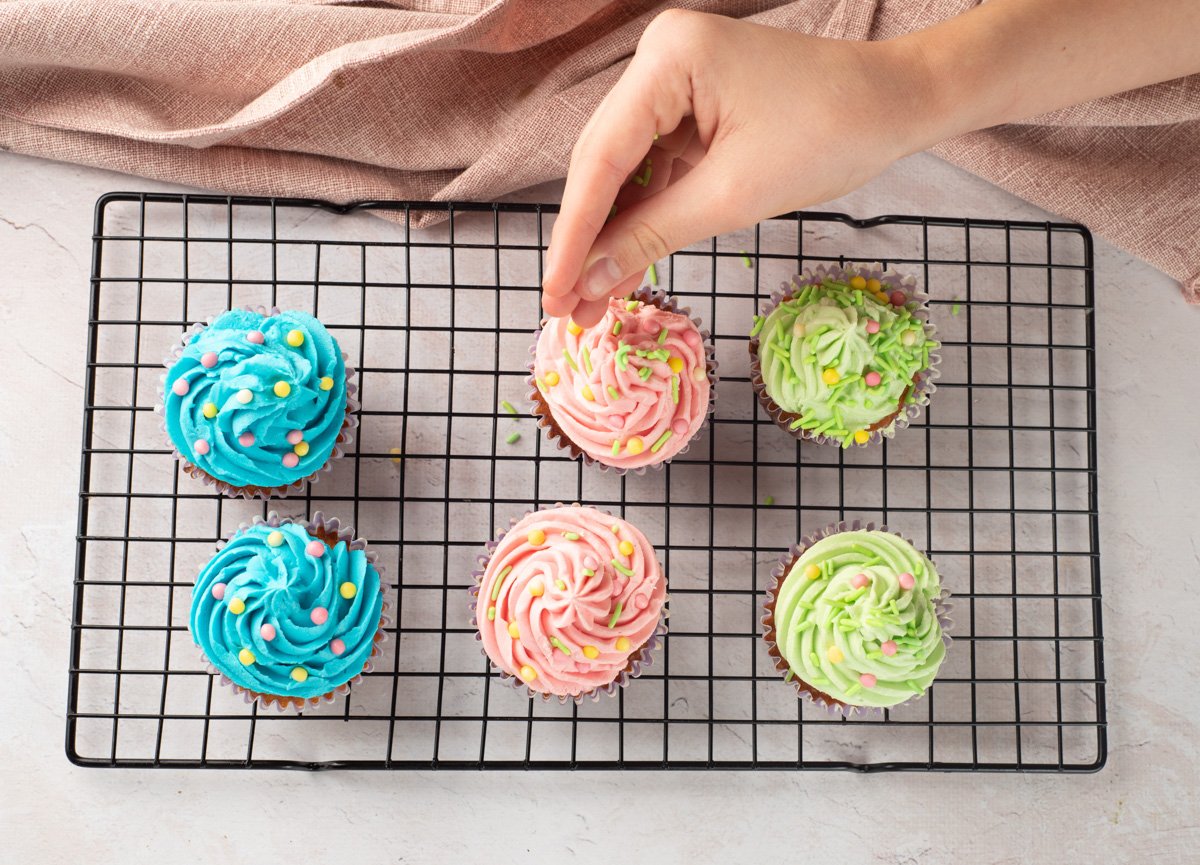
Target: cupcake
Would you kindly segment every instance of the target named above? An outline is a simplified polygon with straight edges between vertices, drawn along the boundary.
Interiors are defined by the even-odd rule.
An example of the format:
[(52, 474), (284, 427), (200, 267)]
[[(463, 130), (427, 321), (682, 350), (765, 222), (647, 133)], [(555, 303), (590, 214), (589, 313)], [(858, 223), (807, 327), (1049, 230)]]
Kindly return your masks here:
[(661, 465), (686, 450), (691, 440), (699, 433), (713, 407), (716, 362), (697, 324), (667, 296), (643, 289), (626, 299), (612, 299), (602, 320), (594, 327), (583, 329), (567, 318), (544, 320), (532, 351), (533, 412), (550, 439), (576, 457), (624, 472)]
[(803, 696), (846, 716), (860, 709), (886, 709), (924, 694), (938, 673), (950, 641), (943, 631), (948, 610), (935, 565), (901, 536), (868, 524), (864, 530), (858, 524), (833, 526), (790, 550), (775, 569), (763, 620), (768, 651), (778, 668)]
[(472, 609), (483, 652), (506, 680), (544, 698), (574, 699), (614, 692), (639, 673), (664, 630), (666, 581), (651, 545), (640, 531), (627, 522), (591, 507), (558, 506), (528, 514), (489, 546), (489, 554), (480, 558), (483, 570), (475, 574)]
[(246, 699), (282, 709), (312, 707), (347, 692), (380, 653), (386, 622), (381, 580), (374, 554), (347, 529), (317, 513), (308, 524), (272, 515), (240, 529), (201, 570), (193, 591), (189, 622), (190, 633), (209, 667)]
[(352, 398), (351, 371), (337, 342), (317, 319), (305, 313), (238, 309), (222, 313), (206, 325), (196, 324), (168, 360), (160, 409), (166, 431), (186, 473), (212, 483), (223, 494), (265, 498), (298, 490), (305, 480), (315, 481), (319, 472), (351, 442), (357, 404)]
[(780, 289), (755, 319), (750, 341), (752, 385), (762, 405), (778, 425), (796, 437), (848, 446), (892, 436), (899, 427), (906, 426), (934, 391), (937, 341), (914, 289), (915, 280), (875, 268), (843, 268), (823, 265), (799, 275)]

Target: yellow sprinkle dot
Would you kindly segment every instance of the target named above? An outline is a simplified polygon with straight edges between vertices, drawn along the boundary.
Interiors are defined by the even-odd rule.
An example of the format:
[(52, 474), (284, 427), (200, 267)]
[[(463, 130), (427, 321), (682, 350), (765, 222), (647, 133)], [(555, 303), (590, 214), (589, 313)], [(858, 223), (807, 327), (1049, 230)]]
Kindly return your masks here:
[(870, 435), (866, 429), (859, 429), (854, 434), (854, 439), (857, 444), (865, 444), (869, 441)]
[(513, 621), (507, 625), (507, 630), (510, 637), (515, 640), (519, 639), (520, 634), (517, 622)]
[(817, 580), (820, 576), (820, 568), (814, 564), (810, 564), (805, 567), (804, 574), (807, 579), (812, 580)]
[(286, 336), (286, 340), (289, 346), (298, 347), (304, 343), (305, 339), (304, 333), (299, 330), (295, 329), (288, 332)]
[[(389, 449), (389, 453), (394, 455), (400, 455), (402, 452), (401, 448), (397, 447), (393, 447)], [(394, 456), (391, 460), (394, 464), (400, 464), (401, 460), (398, 456)]]
[(822, 374), (822, 380), (828, 385), (835, 385), (840, 379), (840, 375), (835, 368), (826, 368)]
[(302, 667), (294, 667), (290, 674), (292, 679), (299, 683), (302, 683), (306, 681), (309, 675), (307, 670)]
[(835, 645), (831, 645), (827, 651), (827, 656), (830, 662), (836, 664), (841, 663), (844, 659), (844, 655), (840, 648)]
[(569, 332), (573, 335), (579, 336), (582, 332), (582, 328), (573, 321), (573, 319), (569, 319), (567, 327)]
[(677, 374), (681, 372), (684, 366), (684, 363), (682, 359), (676, 356), (671, 356), (668, 361), (668, 365), (672, 372)]
[(530, 545), (539, 546), (545, 542), (546, 538), (545, 532), (540, 529), (534, 529), (527, 536), (527, 540)]
[(345, 600), (353, 599), (357, 593), (357, 587), (353, 582), (345, 581), (339, 587), (339, 593)]
[(231, 613), (235, 615), (239, 615), (245, 611), (245, 605), (243, 600), (235, 597), (228, 603), (228, 608)]
[(584, 385), (581, 391), (583, 398), (588, 401), (594, 401), (595, 397), (589, 385)]
[(610, 527), (613, 534), (619, 534), (620, 528), (620, 524), (614, 524)]
[(875, 278), (868, 278), (865, 283), (865, 288), (872, 293), (878, 293), (881, 289), (881, 282)]
[(582, 650), (586, 658), (590, 659), (594, 659), (598, 657), (600, 653), (597, 647), (590, 645), (585, 645)]
[(204, 417), (210, 419), (214, 418), (218, 413), (218, 408), (213, 402), (208, 402), (203, 405), (202, 412)]
[(630, 643), (627, 637), (621, 636), (616, 640), (615, 647), (617, 651), (627, 651), (630, 647)]
[(626, 444), (626, 449), (630, 455), (637, 455), (644, 451), (644, 442), (640, 437), (634, 436), (629, 439)]
[(902, 344), (907, 347), (913, 345), (916, 340), (916, 332), (912, 330), (909, 330), (904, 332), (901, 338)]
[(287, 382), (282, 381), (275, 383), (273, 390), (276, 396), (281, 398), (286, 397), (291, 393), (291, 387)]
[(550, 371), (543, 377), (547, 387), (554, 387), (559, 383), (560, 379), (558, 373), (554, 371)]
[(890, 301), (887, 295), (881, 291), (874, 295), (875, 299), (881, 304), (888, 305)]
[(634, 551), (634, 545), (628, 540), (620, 541), (619, 550), (621, 554), (627, 557), (632, 555)]
[(239, 661), (244, 665), (248, 666), (254, 664), (256, 660), (255, 656), (251, 650), (244, 648), (240, 650), (238, 655)]
[(303, 440), (295, 445), (293, 449), (295, 454), (301, 457), (305, 456), (309, 453), (310, 447), (308, 443)]
[(537, 672), (530, 665), (523, 665), (520, 669), (519, 674), (522, 680), (528, 682), (537, 678)]
[(251, 402), (253, 398), (253, 393), (248, 389), (241, 389), (236, 395), (236, 399), (243, 404), (247, 404)]
[(855, 275), (849, 280), (849, 284), (852, 289), (861, 290), (867, 288), (867, 282), (865, 278), (859, 275)]
[(334, 382), (332, 378), (328, 376), (320, 378), (320, 386), (321, 390), (326, 391), (333, 389)]
[(269, 533), (267, 537), (267, 542), (270, 547), (280, 547), (284, 542), (284, 534), (277, 530)]
[(540, 582), (534, 582), (529, 585), (528, 590), (529, 594), (534, 597), (539, 597), (543, 595), (544, 591), (544, 585)]

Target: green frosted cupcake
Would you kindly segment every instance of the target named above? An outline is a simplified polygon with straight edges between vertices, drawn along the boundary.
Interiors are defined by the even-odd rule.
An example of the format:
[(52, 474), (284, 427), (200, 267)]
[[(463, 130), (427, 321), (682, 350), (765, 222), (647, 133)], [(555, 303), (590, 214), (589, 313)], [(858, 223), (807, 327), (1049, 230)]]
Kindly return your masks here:
[(898, 534), (856, 523), (834, 525), (788, 551), (775, 569), (763, 620), (765, 641), (776, 666), (803, 696), (847, 716), (858, 710), (887, 709), (924, 694), (936, 676), (950, 644), (947, 597), (934, 564)]
[(796, 276), (777, 293), (757, 317), (750, 334), (751, 381), (760, 402), (777, 425), (794, 436), (850, 447), (889, 437), (915, 417), (935, 389), (938, 342), (915, 287), (915, 280), (873, 266), (845, 268), (823, 265)]

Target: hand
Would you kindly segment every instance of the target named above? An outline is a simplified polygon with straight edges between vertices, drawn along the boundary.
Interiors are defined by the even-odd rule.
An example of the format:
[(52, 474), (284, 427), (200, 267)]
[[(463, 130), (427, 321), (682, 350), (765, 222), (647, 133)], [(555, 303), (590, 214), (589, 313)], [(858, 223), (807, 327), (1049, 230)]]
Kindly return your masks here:
[(648, 27), (628, 68), (585, 126), (572, 155), (561, 211), (553, 230), (543, 283), (543, 306), (549, 316), (571, 316), (581, 327), (596, 324), (611, 298), (637, 289), (648, 265), (693, 242), (839, 196), (863, 184), (896, 159), (923, 146), (919, 118), (925, 89), (921, 64), (889, 43), (861, 43), (813, 37), (707, 14), (672, 9), (657, 16)]

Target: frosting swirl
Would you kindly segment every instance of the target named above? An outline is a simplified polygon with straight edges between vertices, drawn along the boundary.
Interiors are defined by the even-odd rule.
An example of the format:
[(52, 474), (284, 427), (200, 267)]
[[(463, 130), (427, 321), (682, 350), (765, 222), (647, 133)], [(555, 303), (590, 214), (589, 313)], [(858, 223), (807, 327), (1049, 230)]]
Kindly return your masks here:
[(534, 366), (535, 383), (556, 424), (572, 443), (594, 460), (613, 467), (632, 469), (666, 461), (683, 449), (701, 427), (710, 407), (710, 387), (703, 337), (689, 317), (642, 301), (611, 299), (606, 314), (596, 326), (584, 330), (565, 317), (544, 321), (537, 341)]
[(306, 698), (327, 694), (360, 674), (373, 652), (374, 638), (381, 622), (383, 600), (379, 574), (362, 550), (351, 550), (343, 540), (332, 547), (312, 537), (302, 525), (287, 522), (275, 527), (261, 523), (237, 533), (203, 568), (193, 590), (189, 627), (194, 641), (212, 665), (238, 686), (260, 694)]
[(766, 317), (756, 317), (751, 344), (759, 359), (763, 386), (767, 396), (786, 412), (797, 415), (790, 427), (839, 440), (845, 446), (868, 443), (871, 430), (889, 426), (905, 403), (917, 400), (913, 388), (920, 372), (929, 366), (929, 353), (939, 345), (928, 336), (925, 322), (914, 315), (919, 305), (884, 274), (881, 278), (810, 271), (793, 279), (790, 297), (779, 302)]
[(318, 471), (332, 454), (345, 419), (347, 396), (345, 363), (338, 344), (318, 320), (302, 312), (284, 312), (268, 317), (257, 312), (239, 309), (226, 312), (190, 338), (176, 361), (169, 367), (165, 379), (164, 410), (167, 433), (182, 457), (212, 477), (236, 487), (268, 488), (292, 483)]
[(572, 506), (543, 510), (526, 516), (500, 539), (479, 581), (476, 617), (483, 649), (496, 667), (523, 680), (534, 692), (573, 697), (609, 685), (627, 666), (657, 630), (667, 585), (651, 545), (640, 531), (625, 521), (588, 507)]
[(946, 652), (934, 602), (941, 594), (939, 577), (931, 561), (898, 536), (882, 530), (844, 531), (819, 540), (796, 558), (777, 588), (774, 612), (775, 641), (782, 657), (798, 680), (847, 705), (888, 708), (924, 692), (936, 676)]

